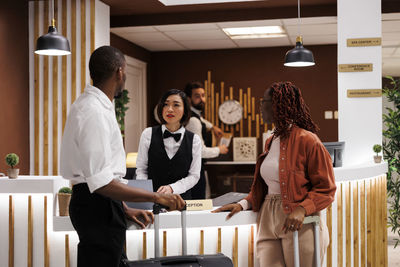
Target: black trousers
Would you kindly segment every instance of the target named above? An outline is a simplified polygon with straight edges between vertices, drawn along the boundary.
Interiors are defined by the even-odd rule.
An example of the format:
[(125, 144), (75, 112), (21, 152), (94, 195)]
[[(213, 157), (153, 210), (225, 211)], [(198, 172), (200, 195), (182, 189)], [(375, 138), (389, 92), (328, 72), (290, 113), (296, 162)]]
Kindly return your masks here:
[(126, 222), (125, 215), (121, 201), (116, 201), (96, 193), (90, 193), (86, 183), (82, 183), (74, 186), (69, 209), (71, 221), (79, 237), (78, 252), (78, 267), (120, 267), (125, 266), (121, 261), (126, 258), (124, 250), (126, 231)]
[(204, 164), (202, 161), (202, 164), (200, 174), (200, 178), (198, 182), (191, 190), (191, 195), (192, 199), (205, 199), (206, 184), (205, 173)]

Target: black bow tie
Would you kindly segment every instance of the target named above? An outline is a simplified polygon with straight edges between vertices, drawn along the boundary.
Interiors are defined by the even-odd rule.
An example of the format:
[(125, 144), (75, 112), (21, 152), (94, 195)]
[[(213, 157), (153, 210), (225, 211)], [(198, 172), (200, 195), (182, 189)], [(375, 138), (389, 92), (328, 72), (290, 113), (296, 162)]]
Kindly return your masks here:
[(166, 130), (165, 130), (163, 134), (163, 138), (165, 139), (166, 138), (173, 137), (177, 143), (179, 141), (181, 137), (181, 133), (172, 134), (172, 133)]

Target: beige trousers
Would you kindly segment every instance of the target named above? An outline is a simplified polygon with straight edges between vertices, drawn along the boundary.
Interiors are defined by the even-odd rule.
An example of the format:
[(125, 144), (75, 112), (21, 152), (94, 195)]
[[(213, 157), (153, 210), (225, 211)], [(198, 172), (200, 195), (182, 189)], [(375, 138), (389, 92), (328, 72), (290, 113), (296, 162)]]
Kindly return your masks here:
[[(280, 195), (267, 195), (258, 214), (257, 257), (260, 262), (260, 267), (290, 267), (294, 266), (294, 261), (293, 232), (285, 233), (281, 230), (287, 216), (283, 211), (281, 198)], [(314, 241), (313, 224), (307, 224), (302, 226), (298, 234), (299, 238), (300, 267), (310, 267), (314, 266)], [(320, 245), (321, 265), (323, 262), (323, 258), (329, 242), (329, 235), (327, 227), (323, 220), (321, 220), (320, 227)]]

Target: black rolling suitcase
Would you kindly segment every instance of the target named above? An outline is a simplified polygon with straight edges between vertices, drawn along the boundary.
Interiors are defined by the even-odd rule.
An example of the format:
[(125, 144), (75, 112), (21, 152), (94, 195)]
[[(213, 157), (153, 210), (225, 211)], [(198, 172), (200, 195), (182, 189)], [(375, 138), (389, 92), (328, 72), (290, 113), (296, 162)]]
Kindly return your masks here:
[(163, 267), (161, 266), (174, 267), (182, 267), (186, 266), (195, 267), (206, 267), (210, 266), (225, 267), (234, 267), (231, 259), (220, 253), (211, 255), (187, 255), (187, 247), (186, 224), (186, 209), (181, 212), (182, 240), (182, 248), (183, 256), (174, 256), (160, 257), (159, 236), (159, 214), (161, 209), (160, 205), (156, 204), (153, 206), (154, 220), (154, 233), (155, 241), (154, 245), (155, 249), (155, 258), (145, 260), (141, 260), (133, 261), (125, 260), (126, 267), (143, 267), (156, 266)]

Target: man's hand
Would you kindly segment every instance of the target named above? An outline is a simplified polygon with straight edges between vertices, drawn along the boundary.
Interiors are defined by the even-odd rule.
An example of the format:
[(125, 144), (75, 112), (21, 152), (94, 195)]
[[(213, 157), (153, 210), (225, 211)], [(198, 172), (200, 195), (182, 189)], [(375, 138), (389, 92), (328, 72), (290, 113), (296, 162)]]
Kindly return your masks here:
[(216, 138), (220, 138), (222, 137), (224, 133), (223, 132), (219, 127), (215, 126), (213, 126), (212, 129), (213, 132), (216, 137)]
[(243, 210), (242, 206), (239, 204), (237, 203), (233, 203), (235, 204), (228, 204), (221, 207), (215, 210), (214, 210), (210, 212), (215, 213), (225, 211), (230, 211), (226, 218), (227, 220), (229, 219), (235, 214)]
[(154, 216), (152, 212), (145, 210), (130, 208), (124, 203), (124, 208), (125, 214), (127, 218), (128, 219), (136, 223), (143, 229), (149, 224), (154, 222)]
[(229, 150), (228, 149), (226, 146), (227, 145), (222, 144), (224, 145), (220, 145), (218, 146), (220, 151), (220, 154), (227, 154)]
[(155, 198), (154, 202), (162, 205), (168, 207), (167, 211), (177, 210), (181, 210), (185, 207), (186, 203), (185, 202), (180, 195), (174, 194), (167, 194), (155, 193)]
[(294, 211), (288, 215), (286, 219), (282, 228), (285, 234), (289, 231), (293, 231), (292, 232), (300, 230), (302, 226), (306, 212), (304, 208), (301, 206), (297, 206)]
[(157, 193), (168, 194), (172, 194), (173, 192), (173, 190), (171, 186), (170, 185), (167, 185), (159, 187), (159, 190), (158, 188)]

